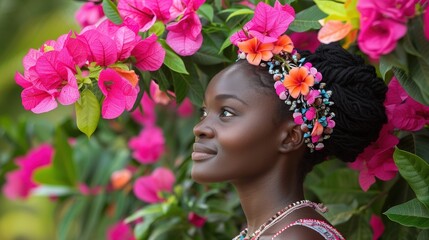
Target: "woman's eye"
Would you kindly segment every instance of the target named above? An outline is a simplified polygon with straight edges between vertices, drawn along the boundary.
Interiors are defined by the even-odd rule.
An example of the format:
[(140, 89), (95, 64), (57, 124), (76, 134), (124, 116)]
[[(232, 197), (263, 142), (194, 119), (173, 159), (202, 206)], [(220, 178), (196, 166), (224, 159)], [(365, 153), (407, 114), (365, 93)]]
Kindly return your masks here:
[(222, 117), (231, 117), (235, 115), (232, 113), (232, 112), (225, 109), (222, 109), (221, 116)]
[(200, 118), (202, 119), (206, 117), (207, 116), (207, 112), (205, 108), (204, 107), (200, 109)]

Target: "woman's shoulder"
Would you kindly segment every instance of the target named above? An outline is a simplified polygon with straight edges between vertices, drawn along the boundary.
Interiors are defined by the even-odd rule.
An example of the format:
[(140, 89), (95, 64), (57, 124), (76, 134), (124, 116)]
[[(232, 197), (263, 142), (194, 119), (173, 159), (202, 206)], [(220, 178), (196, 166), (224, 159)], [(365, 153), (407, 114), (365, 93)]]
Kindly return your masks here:
[(322, 220), (316, 219), (299, 219), (285, 226), (272, 236), (272, 240), (279, 240), (283, 239), (292, 240), (301, 240), (305, 239), (320, 240), (344, 240), (341, 234), (332, 226), (326, 222)]

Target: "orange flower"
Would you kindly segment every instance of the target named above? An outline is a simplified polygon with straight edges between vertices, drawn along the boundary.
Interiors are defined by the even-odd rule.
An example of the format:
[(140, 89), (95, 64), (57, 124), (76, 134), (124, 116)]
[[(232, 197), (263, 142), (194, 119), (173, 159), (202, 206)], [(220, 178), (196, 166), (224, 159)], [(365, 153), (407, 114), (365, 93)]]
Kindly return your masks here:
[(278, 54), (283, 51), (286, 52), (291, 53), (294, 47), (293, 43), (290, 37), (286, 35), (281, 35), (275, 44), (274, 47), (273, 51), (272, 49), (273, 54)]
[(310, 87), (314, 85), (314, 77), (310, 74), (309, 73), (307, 68), (305, 67), (301, 67), (297, 68), (292, 68), (289, 73), (287, 76), (286, 74), (283, 84), (288, 90), (290, 94), (293, 98), (297, 98), (300, 94), (304, 95), (304, 96), (308, 94), (310, 90)]
[(111, 178), (111, 182), (113, 189), (117, 190), (123, 187), (130, 181), (132, 177), (132, 173), (130, 170), (126, 169), (121, 169), (123, 170), (119, 170), (112, 173)]
[(273, 56), (273, 55), (272, 51), (274, 47), (274, 43), (263, 43), (259, 42), (256, 38), (252, 38), (252, 39), (242, 42), (238, 42), (237, 44), (240, 50), (241, 51), (247, 54), (247, 59), (250, 64), (255, 65), (259, 65), (261, 61), (262, 60), (266, 61), (270, 60)]

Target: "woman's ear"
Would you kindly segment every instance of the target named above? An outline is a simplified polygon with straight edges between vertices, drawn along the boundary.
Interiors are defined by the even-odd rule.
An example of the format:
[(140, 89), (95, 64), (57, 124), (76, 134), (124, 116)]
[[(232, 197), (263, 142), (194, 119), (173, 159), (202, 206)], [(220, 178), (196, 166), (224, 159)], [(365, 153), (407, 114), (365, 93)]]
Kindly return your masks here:
[(285, 121), (285, 123), (283, 123), (281, 127), (280, 138), (279, 151), (283, 153), (294, 151), (300, 148), (304, 143), (303, 131), (301, 129), (300, 125), (296, 125), (293, 121)]

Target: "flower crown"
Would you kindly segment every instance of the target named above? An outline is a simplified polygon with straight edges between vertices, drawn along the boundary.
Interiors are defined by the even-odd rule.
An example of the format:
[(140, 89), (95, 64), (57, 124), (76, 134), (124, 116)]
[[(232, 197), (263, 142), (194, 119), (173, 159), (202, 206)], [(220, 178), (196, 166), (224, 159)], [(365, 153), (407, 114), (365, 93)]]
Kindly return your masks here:
[(243, 29), (231, 36), (231, 42), (239, 48), (238, 59), (246, 59), (250, 64), (263, 67), (268, 69), (268, 73), (273, 75), (274, 83), (274, 88), (279, 98), (285, 102), (293, 113), (294, 122), (300, 126), (304, 133), (305, 142), (310, 151), (319, 150), (324, 148), (323, 140), (328, 139), (333, 131), (335, 124), (334, 120), (335, 114), (330, 110), (330, 106), (334, 104), (330, 99), (332, 92), (325, 89), (326, 83), (322, 83), (323, 75), (309, 62), (305, 63), (305, 58), (301, 58), (299, 53), (295, 49), (292, 41), (289, 36), (283, 34), (294, 18), (294, 10), (288, 5), (283, 6), (278, 2), (272, 7), (262, 2), (257, 5), (254, 18), (249, 22), (244, 25)]

